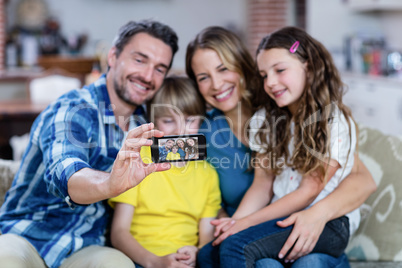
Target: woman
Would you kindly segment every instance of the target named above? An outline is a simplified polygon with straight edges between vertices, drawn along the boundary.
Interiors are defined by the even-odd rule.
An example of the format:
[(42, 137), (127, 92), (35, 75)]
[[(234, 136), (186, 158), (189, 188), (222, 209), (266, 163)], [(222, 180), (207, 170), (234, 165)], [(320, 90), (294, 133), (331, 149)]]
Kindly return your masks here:
[[(217, 169), (219, 176), (224, 211), (220, 216), (233, 214), (253, 180), (254, 175), (250, 163), (251, 152), (248, 145), (247, 133), (248, 123), (254, 112), (253, 99), (256, 89), (262, 85), (260, 79), (257, 75), (254, 61), (244, 45), (235, 34), (221, 27), (208, 27), (199, 33), (188, 45), (186, 56), (186, 71), (188, 76), (196, 82), (199, 90), (208, 104), (213, 107), (200, 129), (207, 139), (209, 160)], [(349, 212), (360, 206), (375, 189), (376, 185), (368, 171), (362, 162), (357, 160), (352, 172), (338, 187), (333, 193), (309, 209), (295, 213), (277, 225), (283, 227), (294, 225), (292, 232), (279, 254), (280, 257), (286, 257), (286, 261), (293, 261), (309, 253), (313, 248), (327, 221), (336, 218)], [(297, 261), (293, 264), (294, 268), (306, 258), (318, 264), (310, 267), (325, 267), (330, 262), (341, 265), (347, 265), (347, 259), (344, 254), (338, 259), (325, 255), (318, 255), (312, 254)]]
[(176, 145), (179, 147), (178, 152), (180, 155), (181, 159), (185, 159), (185, 154), (186, 156), (185, 149), (185, 144), (183, 140), (184, 139), (177, 139), (176, 141)]

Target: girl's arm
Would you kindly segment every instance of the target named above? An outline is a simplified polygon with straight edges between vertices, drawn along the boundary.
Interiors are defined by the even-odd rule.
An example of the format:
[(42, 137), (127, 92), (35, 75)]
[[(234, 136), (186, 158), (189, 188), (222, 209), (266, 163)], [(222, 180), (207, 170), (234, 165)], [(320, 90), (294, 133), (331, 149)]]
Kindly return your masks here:
[(365, 200), (376, 190), (376, 184), (366, 166), (362, 162), (355, 153), (355, 161), (352, 171), (339, 185), (336, 189), (325, 198), (321, 200), (308, 209), (293, 214), (285, 220), (277, 223), (280, 227), (286, 227), (294, 224), (294, 227), (289, 237), (280, 252), (280, 257), (285, 255), (293, 246), (292, 250), (286, 258), (288, 260), (295, 260), (300, 257), (309, 254), (316, 244), (327, 222), (342, 216), (352, 211), (362, 205)]
[(130, 230), (132, 219), (135, 211), (134, 206), (123, 203), (116, 203), (113, 218), (111, 230), (111, 241), (113, 246), (127, 255), (130, 259), (144, 267), (169, 267), (173, 263), (178, 263), (179, 267), (188, 267), (187, 265), (179, 263), (179, 259), (187, 260), (189, 258), (184, 254), (179, 254), (177, 253), (159, 257), (142, 247), (135, 238), (131, 235)]
[[(273, 195), (273, 191), (272, 191), (274, 176), (273, 174), (257, 165), (254, 170), (254, 179), (251, 185), (243, 197), (241, 203), (232, 217), (233, 218), (229, 218), (227, 214), (225, 215), (218, 214), (218, 219), (211, 221), (212, 225), (216, 226), (214, 236), (217, 237), (223, 232), (227, 231), (231, 227), (234, 222), (232, 219), (238, 219), (243, 218), (265, 207), (270, 201)], [(257, 155), (256, 161), (261, 161), (264, 157), (261, 155)]]
[[(326, 184), (323, 180), (321, 176), (319, 176), (317, 172), (314, 171), (309, 174), (304, 176), (298, 188), (294, 191), (286, 195), (275, 202), (253, 213), (248, 216), (236, 221), (230, 228), (216, 239), (213, 243), (214, 246), (219, 244), (230, 235), (231, 235), (247, 228), (264, 222), (289, 215), (305, 208), (315, 200), (315, 199), (324, 188)], [(340, 165), (332, 159), (327, 169), (327, 177), (331, 179)]]
[[(238, 219), (243, 218), (253, 213), (258, 211), (266, 206), (271, 201), (273, 194), (273, 184), (275, 176), (270, 172), (263, 168), (259, 165), (257, 165), (254, 170), (254, 179), (252, 184), (244, 196), (239, 206), (236, 211), (232, 217), (234, 219)], [(262, 161), (264, 157), (261, 155), (257, 155), (257, 161)]]

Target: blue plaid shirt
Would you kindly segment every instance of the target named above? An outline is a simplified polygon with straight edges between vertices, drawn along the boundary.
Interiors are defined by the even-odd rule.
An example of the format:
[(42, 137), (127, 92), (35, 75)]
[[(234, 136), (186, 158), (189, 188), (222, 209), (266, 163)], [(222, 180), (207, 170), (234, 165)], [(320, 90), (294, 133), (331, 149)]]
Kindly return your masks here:
[[(66, 257), (86, 246), (93, 245), (104, 245), (105, 241), (104, 235), (108, 219), (107, 208), (103, 202), (87, 205), (72, 204), (68, 195), (67, 188), (68, 179), (76, 172), (83, 168), (89, 168), (105, 171), (110, 171), (115, 158), (123, 142), (125, 134), (117, 124), (115, 118), (107, 91), (105, 74), (93, 84), (78, 90), (73, 90), (61, 97), (40, 114), (33, 124), (30, 135), (30, 142), (24, 155), (21, 166), (6, 197), (0, 212), (0, 226), (2, 234), (13, 233), (21, 236), (28, 240), (36, 249), (49, 267), (58, 267)], [(130, 120), (130, 128), (146, 122), (142, 107), (139, 107)]]

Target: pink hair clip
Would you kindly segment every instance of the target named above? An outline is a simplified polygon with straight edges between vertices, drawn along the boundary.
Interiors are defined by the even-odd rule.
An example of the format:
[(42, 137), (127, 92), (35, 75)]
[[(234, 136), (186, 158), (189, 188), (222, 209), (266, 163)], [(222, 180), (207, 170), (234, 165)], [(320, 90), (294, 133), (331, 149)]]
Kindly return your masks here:
[(291, 47), (289, 50), (291, 53), (295, 53), (300, 43), (299, 41), (296, 41)]

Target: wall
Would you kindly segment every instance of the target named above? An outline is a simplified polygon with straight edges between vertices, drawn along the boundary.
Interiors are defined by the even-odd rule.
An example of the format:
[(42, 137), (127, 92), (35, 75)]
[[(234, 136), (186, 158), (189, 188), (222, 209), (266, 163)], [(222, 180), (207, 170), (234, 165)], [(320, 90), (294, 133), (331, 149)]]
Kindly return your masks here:
[(396, 33), (402, 26), (402, 10), (392, 11), (358, 12), (351, 10), (348, 6), (346, 0), (307, 0), (307, 29), (314, 37), (318, 39), (330, 50), (342, 48), (346, 36), (355, 34), (376, 35), (383, 35), (386, 39), (390, 48), (402, 50), (402, 35)]
[(330, 50), (334, 50), (342, 48), (346, 36), (358, 33), (371, 34), (381, 33), (382, 29), (380, 21), (369, 14), (353, 12), (347, 5), (347, 1), (341, 0), (307, 0), (307, 21), (306, 29), (311, 35), (319, 40)]
[[(102, 42), (108, 49), (119, 27), (129, 20), (136, 20), (152, 18), (163, 22), (171, 26), (179, 34), (179, 51), (175, 58), (173, 68), (180, 69), (184, 69), (184, 64), (185, 50), (188, 42), (202, 29), (207, 26), (212, 25), (230, 26), (238, 29), (241, 33), (245, 32), (247, 20), (246, 15), (247, 7), (246, 9), (247, 1), (243, 0), (138, 0), (70, 0), (66, 1), (54, 0), (45, 0), (49, 7), (50, 14), (59, 19), (62, 27), (62, 32), (66, 35), (78, 34), (82, 32), (87, 32), (90, 39), (85, 53), (88, 54), (94, 53), (95, 48), (99, 42)], [(18, 0), (9, 0), (9, 11), (11, 16)], [(11, 23), (16, 19), (11, 17), (10, 19)]]

